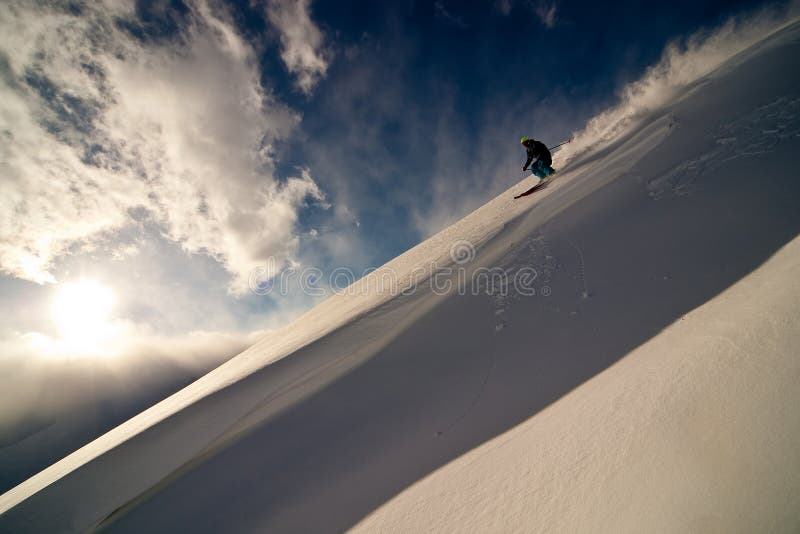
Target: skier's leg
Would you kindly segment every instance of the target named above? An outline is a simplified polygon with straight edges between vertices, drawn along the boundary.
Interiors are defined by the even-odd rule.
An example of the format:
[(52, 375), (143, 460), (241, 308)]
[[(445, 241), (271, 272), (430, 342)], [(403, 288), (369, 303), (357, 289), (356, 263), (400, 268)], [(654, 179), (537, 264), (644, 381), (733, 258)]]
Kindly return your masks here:
[(555, 171), (550, 164), (544, 164), (543, 162), (539, 162), (540, 166), (540, 170), (544, 177), (548, 177), (554, 173)]
[(544, 169), (543, 163), (541, 161), (537, 161), (533, 167), (532, 170), (534, 175), (543, 180), (546, 176)]

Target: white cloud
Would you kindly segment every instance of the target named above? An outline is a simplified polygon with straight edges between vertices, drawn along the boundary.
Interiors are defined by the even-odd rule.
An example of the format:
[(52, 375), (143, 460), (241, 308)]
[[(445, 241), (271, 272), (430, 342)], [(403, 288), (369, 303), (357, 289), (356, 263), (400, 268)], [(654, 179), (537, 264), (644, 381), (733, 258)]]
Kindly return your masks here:
[(275, 144), (290, 135), (300, 118), (263, 88), (253, 51), (222, 15), (200, 2), (170, 24), (179, 24), (177, 35), (144, 39), (125, 29), (126, 4), (88, 4), (80, 15), (19, 1), (0, 11), (0, 164), (5, 190), (0, 202), (0, 271), (39, 283), (54, 281), (51, 268), (55, 259), (112, 240), (115, 233), (145, 216), (160, 224), (163, 234), (191, 253), (205, 253), (217, 259), (231, 274), (230, 289), (237, 294), (246, 291), (248, 271), (273, 256), (279, 265), (291, 260), (298, 247), (297, 221), (308, 197), (322, 203), (325, 197), (306, 169), (282, 184), (272, 176)]
[(549, 29), (553, 28), (555, 22), (555, 18), (557, 7), (555, 2), (540, 2), (535, 8), (535, 13), (543, 25)]
[(329, 64), (328, 59), (329, 52), (325, 48), (323, 34), (310, 18), (310, 0), (269, 0), (267, 7), (267, 18), (279, 30), (282, 49), (281, 57), (288, 70), (296, 76), (296, 82), (299, 88), (309, 95), (320, 79), (325, 76)]

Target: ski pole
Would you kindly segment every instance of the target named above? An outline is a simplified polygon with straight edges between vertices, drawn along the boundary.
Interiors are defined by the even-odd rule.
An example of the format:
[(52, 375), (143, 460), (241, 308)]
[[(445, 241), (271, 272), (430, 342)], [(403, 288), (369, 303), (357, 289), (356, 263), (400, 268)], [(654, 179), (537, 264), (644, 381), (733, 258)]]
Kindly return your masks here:
[(566, 144), (570, 143), (572, 141), (572, 137), (568, 140), (563, 142), (552, 147), (549, 147), (548, 150), (553, 150), (553, 149)]

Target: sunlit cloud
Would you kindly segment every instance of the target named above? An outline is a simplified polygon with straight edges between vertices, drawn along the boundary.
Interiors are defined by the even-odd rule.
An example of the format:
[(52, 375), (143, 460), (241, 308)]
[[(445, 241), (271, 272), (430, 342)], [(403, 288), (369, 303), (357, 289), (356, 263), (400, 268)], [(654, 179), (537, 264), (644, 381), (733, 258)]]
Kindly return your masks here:
[(305, 93), (309, 95), (320, 79), (324, 77), (328, 68), (330, 52), (325, 46), (323, 34), (310, 18), (310, 0), (269, 0), (266, 10), (268, 19), (279, 30), (281, 45), (281, 57), (288, 71), (296, 76), (296, 85)]
[(540, 21), (546, 28), (550, 29), (554, 27), (556, 19), (557, 6), (555, 2), (539, 2), (536, 6), (534, 11)]
[(72, 10), (18, 1), (0, 12), (0, 123), (0, 160), (4, 177), (4, 194), (0, 202), (0, 268), (4, 273), (40, 283), (56, 281), (52, 270), (55, 259), (113, 242), (115, 233), (144, 219), (156, 222), (165, 236), (189, 253), (205, 253), (221, 263), (230, 274), (229, 289), (241, 295), (246, 289), (247, 272), (270, 257), (289, 262), (298, 248), (298, 214), (312, 202), (323, 206), (325, 196), (307, 170), (299, 170), (297, 176), (280, 182), (273, 177), (275, 144), (292, 134), (300, 117), (261, 85), (257, 60), (250, 45), (239, 36), (224, 14), (198, 1), (185, 12), (158, 13), (173, 31), (169, 38), (131, 18), (124, 4), (89, 4)]

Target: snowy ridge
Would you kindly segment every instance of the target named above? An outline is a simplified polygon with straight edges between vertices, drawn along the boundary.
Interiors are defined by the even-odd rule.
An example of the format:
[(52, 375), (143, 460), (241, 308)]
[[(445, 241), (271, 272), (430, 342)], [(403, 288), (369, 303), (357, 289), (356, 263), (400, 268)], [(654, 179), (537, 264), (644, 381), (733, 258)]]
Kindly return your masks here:
[[(496, 451), (509, 430), (528, 420), (556, 440), (571, 440), (567, 430), (586, 418), (615, 418), (616, 409), (594, 412), (563, 405), (626, 406), (631, 416), (623, 422), (623, 445), (650, 451), (637, 437), (644, 427), (686, 430), (681, 420), (636, 385), (656, 358), (658, 366), (678, 365), (705, 345), (687, 344), (665, 362), (656, 357), (674, 346), (672, 324), (752, 271), (800, 232), (793, 156), (800, 147), (797, 72), (786, 72), (800, 51), (800, 24), (788, 25), (699, 80), (686, 78), (664, 103), (576, 155), (563, 152), (564, 164), (556, 179), (527, 200), (511, 199), (532, 184), (524, 182), (382, 267), (353, 294), (334, 296), (199, 380), (0, 496), (0, 529), (18, 531), (82, 531), (100, 526), (119, 531), (166, 530), (341, 530), (353, 526), (386, 501), (390, 503), (360, 526), (376, 529), (417, 530), (435, 524), (433, 516), (418, 512), (419, 525), (400, 521), (408, 506), (441, 511), (459, 502), (458, 529), (503, 530), (504, 503), (476, 490), (482, 484), (463, 466), (488, 455), (483, 448), (453, 464), (457, 474), (424, 477), (482, 444), (495, 453), (479, 468), (491, 471), (498, 462), (545, 476), (551, 487), (569, 486), (574, 493), (542, 492), (555, 522), (569, 503), (591, 493), (593, 505), (561, 530), (589, 526), (605, 513), (603, 494), (592, 493), (625, 467), (616, 456), (590, 450), (591, 435), (575, 436), (569, 457), (546, 474), (543, 462), (560, 444), (546, 439), (535, 445), (543, 450), (522, 467)], [(796, 285), (783, 295), (772, 285), (750, 309), (744, 305), (754, 286), (749, 284), (723, 301), (744, 311), (746, 321), (769, 308), (782, 323), (760, 322), (744, 334), (764, 339), (773, 332), (771, 368), (796, 377), (798, 368), (784, 357), (792, 339), (779, 334), (798, 330), (790, 318)], [(436, 272), (461, 266), (468, 277), (482, 268), (497, 268), (510, 277), (526, 266), (536, 270), (535, 293), (440, 294), (425, 283)], [(645, 474), (635, 468), (610, 498), (631, 530), (661, 506), (665, 518), (671, 513), (669, 496), (657, 503), (640, 501), (628, 516), (622, 502)], [(518, 529), (560, 530), (555, 523), (537, 523), (520, 512), (539, 501), (534, 488), (509, 504), (518, 514)], [(665, 378), (653, 395), (695, 393), (692, 367)], [(710, 302), (711, 311), (698, 310), (688, 328), (703, 330), (710, 321), (734, 322)], [(797, 263), (794, 241), (767, 272), (785, 277)], [(402, 289), (417, 281), (417, 290), (406, 296), (377, 286), (387, 272)], [(733, 334), (726, 330), (713, 334), (724, 340), (708, 349), (716, 366)], [(740, 345), (734, 360), (746, 366), (744, 354), (759, 355), (756, 344)], [(622, 394), (613, 383), (623, 367), (626, 387)], [(668, 441), (656, 459), (666, 462), (672, 453)], [(774, 448), (776, 456), (789, 454), (782, 440)], [(730, 458), (747, 458), (748, 449), (735, 450)], [(786, 427), (785, 440), (796, 438), (795, 427)], [(766, 483), (762, 471), (753, 470), (755, 482)], [(644, 453), (633, 458), (643, 464), (653, 459)], [(762, 394), (757, 400), (769, 406), (775, 400)], [(764, 388), (776, 374), (760, 376)], [(707, 369), (694, 362), (705, 381)], [(490, 477), (496, 491), (503, 479)], [(411, 485), (410, 493), (389, 500)], [(752, 284), (765, 284), (760, 273)]]

